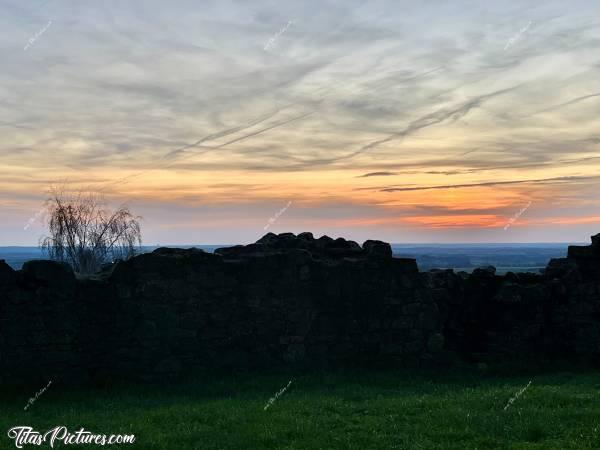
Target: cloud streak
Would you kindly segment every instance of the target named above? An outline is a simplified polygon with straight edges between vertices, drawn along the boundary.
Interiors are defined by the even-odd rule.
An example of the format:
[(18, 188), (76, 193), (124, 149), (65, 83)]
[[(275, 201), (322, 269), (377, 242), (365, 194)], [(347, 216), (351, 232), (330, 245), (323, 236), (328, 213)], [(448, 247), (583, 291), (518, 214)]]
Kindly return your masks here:
[(499, 186), (502, 185), (512, 185), (538, 183), (544, 183), (562, 181), (587, 181), (600, 179), (600, 175), (596, 176), (567, 176), (537, 179), (513, 180), (507, 180), (483, 182), (478, 183), (460, 184), (441, 185), (433, 186), (407, 187), (393, 187), (378, 189), (383, 192), (421, 191), (427, 190), (450, 189)]
[[(484, 5), (466, 1), (399, 4), (391, 0), (332, 2), (309, 0), (282, 3), (219, 1), (165, 3), (158, 0), (84, 3), (70, 1), (29, 4), (16, 0), (2, 0), (0, 90), (0, 206), (0, 236), (7, 243), (36, 243), (35, 225), (24, 231), (22, 225), (40, 205), (45, 187), (59, 178), (103, 190), (115, 201), (127, 199), (144, 211), (150, 238), (169, 242), (169, 227), (177, 227), (183, 242), (213, 239), (219, 243), (256, 238), (255, 233), (284, 199), (294, 199), (294, 208), (286, 214), (285, 227), (364, 239), (371, 237), (412, 240), (505, 239), (506, 232), (494, 235), (491, 227), (531, 197), (537, 206), (511, 232), (511, 238), (526, 241), (534, 234), (552, 240), (571, 233), (592, 234), (594, 224), (586, 218), (600, 206), (596, 193), (600, 163), (597, 129), (599, 82), (597, 4), (590, 0), (574, 0), (569, 4), (553, 0), (526, 6), (516, 0)], [(24, 53), (23, 44), (50, 19), (53, 25)], [(530, 22), (526, 37), (505, 51), (507, 40)], [(264, 50), (265, 42), (292, 19), (270, 52)], [(560, 230), (545, 219), (551, 217), (572, 224)]]

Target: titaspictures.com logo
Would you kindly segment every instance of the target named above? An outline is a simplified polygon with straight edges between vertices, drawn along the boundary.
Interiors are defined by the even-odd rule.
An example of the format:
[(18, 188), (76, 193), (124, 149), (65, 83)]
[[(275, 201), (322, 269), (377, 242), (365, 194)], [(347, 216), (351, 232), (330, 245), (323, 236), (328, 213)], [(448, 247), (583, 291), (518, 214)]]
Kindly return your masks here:
[(35, 445), (40, 446), (47, 443), (53, 449), (59, 442), (63, 445), (81, 445), (88, 444), (101, 446), (119, 444), (133, 444), (135, 441), (135, 435), (113, 435), (97, 434), (87, 431), (83, 428), (75, 432), (69, 432), (66, 426), (58, 426), (43, 433), (36, 431), (31, 427), (27, 426), (16, 426), (8, 430), (8, 437), (14, 440), (15, 447), (21, 449), (25, 445)]

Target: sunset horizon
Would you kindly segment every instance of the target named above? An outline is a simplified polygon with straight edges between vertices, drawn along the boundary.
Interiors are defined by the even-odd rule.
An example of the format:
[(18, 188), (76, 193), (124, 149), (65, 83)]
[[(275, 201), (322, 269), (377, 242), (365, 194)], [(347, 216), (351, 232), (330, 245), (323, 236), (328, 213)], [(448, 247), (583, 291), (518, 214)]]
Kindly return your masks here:
[(591, 16), (592, 2), (579, 1), (576, 8), (557, 2), (525, 7), (518, 2), (486, 6), (464, 1), (452, 5), (431, 3), (393, 8), (391, 2), (275, 5), (268, 3), (211, 2), (199, 10), (186, 1), (167, 6), (158, 2), (93, 5), (51, 1), (28, 7), (5, 1), (2, 76), (0, 95), (0, 126), (3, 132), (0, 163), (0, 245), (36, 245), (45, 228), (40, 213), (47, 189), (55, 184), (102, 193), (113, 208), (124, 203), (142, 217), (143, 243), (251, 243), (267, 232), (303, 232), (355, 240), (378, 239), (394, 243), (585, 242), (600, 230), (600, 213), (597, 186), (600, 179), (600, 136), (594, 126), (600, 98), (600, 67), (595, 52), (600, 30)]
[(154, 449), (344, 449), (599, 448), (600, 341), (600, 5), (599, 1), (354, 0), (172, 0), (0, 0), (0, 133), (0, 392), (5, 448), (105, 447)]

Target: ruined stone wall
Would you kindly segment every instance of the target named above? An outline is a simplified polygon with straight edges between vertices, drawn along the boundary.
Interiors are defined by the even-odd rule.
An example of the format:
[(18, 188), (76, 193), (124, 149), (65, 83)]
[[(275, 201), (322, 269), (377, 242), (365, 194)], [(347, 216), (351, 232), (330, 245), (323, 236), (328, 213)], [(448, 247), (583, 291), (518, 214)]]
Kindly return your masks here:
[(388, 244), (369, 240), (361, 246), (349, 240), (326, 238), (314, 239), (310, 233), (274, 235), (270, 233), (254, 244), (218, 250), (212, 255), (199, 250), (161, 249), (118, 263), (92, 278), (78, 279), (67, 266), (48, 261), (30, 261), (19, 272), (0, 261), (0, 381), (6, 384), (64, 379), (76, 383), (168, 379), (204, 367), (246, 367), (291, 364), (414, 363), (447, 361), (452, 355), (473, 361), (531, 355), (554, 357), (576, 354), (595, 359), (600, 352), (600, 283), (598, 246), (570, 249), (569, 258), (552, 261), (544, 275), (525, 274), (496, 276), (493, 269), (480, 269), (469, 275), (450, 271), (418, 272), (415, 260), (393, 258)]
[(598, 235), (593, 237), (591, 247), (569, 247), (568, 258), (552, 259), (543, 274), (523, 273), (496, 276), (494, 267), (477, 269), (471, 274), (455, 273), (451, 270), (435, 270), (422, 274), (431, 290), (435, 302), (440, 308), (446, 347), (469, 360), (509, 360), (513, 358), (576, 358), (593, 363), (600, 363), (600, 240)]

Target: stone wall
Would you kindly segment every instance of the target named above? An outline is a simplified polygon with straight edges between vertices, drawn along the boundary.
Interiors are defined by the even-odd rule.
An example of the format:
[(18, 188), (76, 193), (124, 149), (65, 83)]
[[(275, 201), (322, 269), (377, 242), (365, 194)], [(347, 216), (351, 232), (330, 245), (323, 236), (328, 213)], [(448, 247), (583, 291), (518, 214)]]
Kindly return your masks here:
[(17, 272), (0, 260), (0, 378), (5, 384), (63, 379), (72, 382), (99, 382), (167, 379), (205, 367), (246, 367), (291, 364), (412, 364), (447, 361), (452, 355), (474, 361), (529, 355), (556, 357), (574, 354), (593, 359), (600, 353), (600, 240), (595, 238), (591, 247), (571, 247), (568, 258), (551, 261), (544, 275), (524, 274), (497, 276), (493, 268), (479, 269), (469, 275), (448, 270), (419, 273), (414, 259), (393, 258), (389, 244), (369, 240), (361, 246), (351, 241), (322, 237), (315, 240), (311, 234), (268, 234), (255, 244), (217, 250), (213, 255), (200, 250), (160, 249), (114, 265), (92, 278), (78, 279), (67, 266), (48, 261), (29, 261)]
[(477, 269), (471, 274), (455, 273), (451, 270), (433, 270), (422, 275), (428, 282), (435, 302), (440, 308), (444, 335), (446, 339), (446, 348), (469, 360), (490, 360), (522, 358), (576, 358), (594, 363), (600, 363), (600, 234), (592, 237), (592, 245), (584, 247), (569, 246), (568, 257), (551, 260), (543, 274), (523, 273), (509, 273), (503, 276), (497, 276), (493, 267)]

